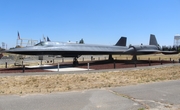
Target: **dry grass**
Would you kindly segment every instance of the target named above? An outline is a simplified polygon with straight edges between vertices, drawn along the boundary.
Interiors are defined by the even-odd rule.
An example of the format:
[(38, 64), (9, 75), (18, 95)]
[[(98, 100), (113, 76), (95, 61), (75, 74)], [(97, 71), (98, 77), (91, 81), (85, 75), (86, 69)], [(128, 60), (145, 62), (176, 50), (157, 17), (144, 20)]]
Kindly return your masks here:
[(124, 70), (113, 72), (96, 73), (86, 74), (73, 74), (53, 75), (32, 76), (14, 76), (0, 77), (0, 94), (14, 94), (45, 93), (57, 92), (66, 91), (79, 90), (97, 88), (112, 87), (129, 85), (141, 83), (145, 83), (161, 81), (168, 80), (175, 80), (180, 79), (180, 71), (179, 66), (169, 66), (171, 67), (157, 68), (148, 69), (134, 70)]
[[(149, 55), (139, 55), (138, 54), (137, 59), (142, 60), (148, 60), (150, 57), (150, 60), (160, 60), (158, 59), (163, 60), (169, 61), (170, 59), (173, 60), (178, 61), (180, 57), (180, 54), (169, 55), (157, 54), (153, 54)], [(130, 55), (114, 55), (113, 57), (116, 59), (120, 60), (124, 60), (128, 59), (128, 60), (132, 59), (132, 56)]]
[[(145, 83), (158, 81), (171, 80), (175, 80), (180, 79), (180, 71), (179, 66), (171, 66), (169, 67), (157, 68), (138, 70), (130, 70), (128, 71), (124, 70), (113, 72), (96, 73), (86, 74), (75, 74), (53, 75), (31, 76), (14, 76), (0, 77), (0, 94), (17, 94), (42, 93), (59, 92), (64, 91), (79, 90), (97, 88), (112, 87), (129, 85), (141, 83)], [(152, 60), (159, 60), (160, 57), (161, 59), (162, 60), (173, 60), (178, 61), (180, 57), (180, 54), (174, 55), (169, 55), (155, 54), (153, 55), (144, 55), (138, 56), (138, 59), (145, 60), (149, 58)], [(116, 59), (129, 59), (129, 60), (133, 57), (129, 55), (115, 55), (117, 56), (112, 56)]]

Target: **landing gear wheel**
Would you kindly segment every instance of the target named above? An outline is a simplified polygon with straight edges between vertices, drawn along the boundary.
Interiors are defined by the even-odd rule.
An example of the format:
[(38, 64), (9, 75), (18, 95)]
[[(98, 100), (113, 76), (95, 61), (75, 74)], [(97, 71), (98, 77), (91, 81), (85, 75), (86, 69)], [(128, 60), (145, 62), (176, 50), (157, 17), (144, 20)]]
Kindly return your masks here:
[(73, 65), (74, 67), (78, 66), (79, 62), (78, 62), (77, 58), (74, 58), (73, 61)]

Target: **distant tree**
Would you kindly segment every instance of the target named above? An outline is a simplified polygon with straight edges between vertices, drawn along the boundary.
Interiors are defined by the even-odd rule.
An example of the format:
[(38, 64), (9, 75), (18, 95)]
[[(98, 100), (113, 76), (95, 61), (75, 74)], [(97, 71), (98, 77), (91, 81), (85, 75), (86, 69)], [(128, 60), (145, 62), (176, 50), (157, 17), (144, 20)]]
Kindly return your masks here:
[(20, 47), (22, 46), (18, 45), (14, 48), (22, 48)]
[(172, 47), (170, 45), (168, 48), (168, 51), (171, 51), (172, 49)]
[(0, 51), (6, 50), (5, 49), (0, 47)]
[(177, 49), (178, 52), (180, 52), (180, 46), (178, 46)]
[(162, 50), (164, 51), (168, 51), (168, 47), (166, 46), (162, 46)]
[(82, 38), (79, 42), (79, 44), (84, 44), (84, 40)]
[(173, 51), (177, 51), (175, 50), (177, 49), (175, 45), (174, 44), (171, 50)]
[(11, 47), (10, 50), (15, 48), (16, 47)]

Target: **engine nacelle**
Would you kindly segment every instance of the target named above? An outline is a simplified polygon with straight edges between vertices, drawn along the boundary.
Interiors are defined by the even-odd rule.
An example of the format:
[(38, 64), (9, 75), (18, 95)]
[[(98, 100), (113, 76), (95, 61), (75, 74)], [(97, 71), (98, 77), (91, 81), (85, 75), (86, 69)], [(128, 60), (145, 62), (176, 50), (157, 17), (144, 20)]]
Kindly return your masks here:
[(133, 45), (135, 46), (131, 46), (129, 47), (137, 50), (137, 51), (140, 50), (161, 50), (159, 46), (151, 45)]
[(130, 46), (129, 48), (125, 53), (133, 55), (137, 54), (135, 55), (141, 55), (150, 54), (157, 53), (161, 51), (159, 47), (154, 45), (132, 45), (134, 46)]

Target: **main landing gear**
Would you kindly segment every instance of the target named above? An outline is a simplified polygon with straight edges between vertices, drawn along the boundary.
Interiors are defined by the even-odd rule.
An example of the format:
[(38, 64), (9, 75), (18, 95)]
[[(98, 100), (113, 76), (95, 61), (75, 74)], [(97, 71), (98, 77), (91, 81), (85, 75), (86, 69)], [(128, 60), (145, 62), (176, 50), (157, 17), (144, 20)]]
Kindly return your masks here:
[(130, 47), (134, 49), (132, 60), (134, 62), (138, 61), (137, 60), (137, 49), (133, 46)]
[(74, 57), (73, 61), (73, 65), (74, 67), (78, 66), (79, 62), (78, 63), (77, 57)]
[(108, 61), (109, 60), (110, 61), (114, 61), (114, 57), (113, 59), (112, 54), (110, 54), (109, 57)]

